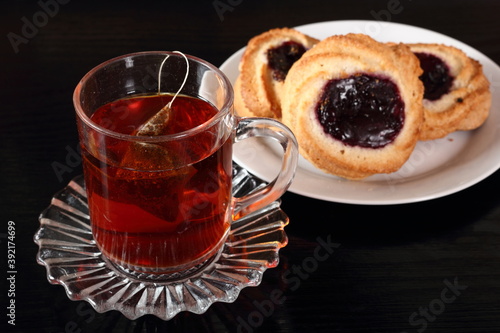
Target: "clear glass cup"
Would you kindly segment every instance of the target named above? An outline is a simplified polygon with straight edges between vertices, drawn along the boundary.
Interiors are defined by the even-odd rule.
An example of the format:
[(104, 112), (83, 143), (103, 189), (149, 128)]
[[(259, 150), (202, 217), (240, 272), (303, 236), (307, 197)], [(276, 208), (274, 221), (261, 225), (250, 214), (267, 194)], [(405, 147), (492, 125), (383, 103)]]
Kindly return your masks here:
[[(117, 267), (133, 275), (183, 275), (198, 269), (217, 256), (226, 240), (232, 221), (237, 218), (259, 209), (278, 199), (288, 188), (294, 176), (298, 157), (297, 142), (289, 129), (278, 121), (264, 118), (240, 118), (233, 114), (233, 91), (230, 82), (218, 68), (199, 58), (174, 52), (158, 52), (128, 54), (112, 59), (97, 66), (84, 76), (77, 86), (73, 97), (77, 120), (93, 238), (104, 256)], [(269, 137), (279, 141), (284, 151), (282, 167), (274, 181), (250, 194), (238, 198), (231, 195), (233, 143), (251, 137)], [(171, 107), (158, 118), (153, 118), (171, 100)], [(181, 88), (179, 95), (172, 97)]]

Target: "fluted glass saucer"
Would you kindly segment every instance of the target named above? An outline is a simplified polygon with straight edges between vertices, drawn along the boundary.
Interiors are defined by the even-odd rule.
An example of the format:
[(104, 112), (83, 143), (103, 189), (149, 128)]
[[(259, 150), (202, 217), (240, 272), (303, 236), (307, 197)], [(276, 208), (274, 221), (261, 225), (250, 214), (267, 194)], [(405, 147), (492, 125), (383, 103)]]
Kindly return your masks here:
[[(243, 288), (260, 285), (265, 269), (276, 267), (279, 262), (279, 250), (286, 245), (288, 240), (284, 228), (288, 223), (288, 218), (277, 201), (255, 212), (233, 221), (228, 238), (218, 256), (197, 271), (184, 278), (155, 281), (138, 278), (127, 274), (117, 268), (102, 256), (92, 237), (83, 176), (78, 176), (54, 196), (49, 207), (40, 214), (40, 226), (33, 239), (39, 247), (37, 262), (46, 267), (49, 283), (63, 285), (70, 300), (84, 300), (90, 303), (98, 313), (115, 309), (131, 320), (147, 314), (151, 314), (168, 321), (181, 311), (188, 311), (199, 314), (203, 313), (215, 302), (234, 302)], [(235, 164), (233, 174), (233, 196), (240, 196), (251, 192), (264, 185), (262, 181), (257, 179)]]

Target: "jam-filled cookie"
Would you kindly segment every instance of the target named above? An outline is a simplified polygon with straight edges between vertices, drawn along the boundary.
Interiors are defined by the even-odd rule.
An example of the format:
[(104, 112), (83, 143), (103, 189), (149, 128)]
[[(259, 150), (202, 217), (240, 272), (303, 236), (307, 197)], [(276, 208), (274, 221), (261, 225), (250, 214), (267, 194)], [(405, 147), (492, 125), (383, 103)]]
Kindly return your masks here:
[(410, 156), (419, 138), (419, 132), (423, 119), (422, 103), (424, 90), (422, 82), (418, 78), (422, 71), (417, 58), (406, 45), (388, 45), (380, 43), (365, 35), (350, 34), (344, 35), (332, 36), (320, 42), (293, 65), (286, 78), (283, 95), (283, 122), (293, 130), (298, 140), (302, 155), (318, 168), (335, 175), (350, 179), (361, 179), (377, 173), (390, 173), (398, 170)]
[(293, 63), (299, 59), (305, 52), (319, 41), (292, 28), (276, 28), (263, 33), (251, 39), (248, 43), (239, 65), (240, 74), (235, 89), (235, 108), (237, 113), (241, 115), (249, 115), (281, 119), (281, 91), (289, 69)]
[(420, 78), (424, 84), (425, 89), (423, 105), (424, 109), (424, 122), (421, 133), (421, 140), (430, 140), (444, 137), (450, 133), (459, 130), (471, 130), (481, 126), (488, 116), (491, 104), (491, 94), (489, 88), (489, 83), (484, 74), (480, 63), (466, 55), (463, 51), (451, 46), (439, 44), (421, 43), (417, 44), (407, 44), (419, 59), (423, 72)]

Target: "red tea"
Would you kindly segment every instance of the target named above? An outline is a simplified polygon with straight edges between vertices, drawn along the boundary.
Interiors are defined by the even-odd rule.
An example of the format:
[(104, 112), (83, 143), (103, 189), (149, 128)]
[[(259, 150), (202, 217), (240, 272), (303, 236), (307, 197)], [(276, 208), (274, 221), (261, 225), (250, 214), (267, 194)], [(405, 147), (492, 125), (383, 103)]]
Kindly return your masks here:
[[(133, 269), (147, 271), (178, 270), (209, 258), (224, 240), (229, 227), (230, 216), (232, 135), (230, 131), (220, 134), (216, 126), (211, 130), (205, 130), (194, 136), (162, 142), (138, 142), (105, 136), (94, 130), (87, 134), (89, 145), (82, 147), (82, 151), (93, 235), (101, 251), (114, 261)], [(171, 95), (137, 96), (112, 102), (99, 108), (91, 117), (92, 121), (112, 131), (133, 136), (142, 125), (171, 100)], [(173, 103), (168, 116), (168, 122), (161, 135), (180, 133), (205, 123), (216, 115), (218, 111), (213, 105), (201, 99), (178, 95)]]

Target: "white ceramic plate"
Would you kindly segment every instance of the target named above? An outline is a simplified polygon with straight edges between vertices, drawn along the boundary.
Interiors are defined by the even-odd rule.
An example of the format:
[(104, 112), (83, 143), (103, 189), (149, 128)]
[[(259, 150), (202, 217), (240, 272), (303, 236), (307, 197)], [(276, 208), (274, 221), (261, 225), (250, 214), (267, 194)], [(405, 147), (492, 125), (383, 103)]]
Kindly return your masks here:
[[(471, 57), (481, 62), (487, 77), (490, 81), (493, 95), (492, 108), (488, 119), (481, 128), (470, 132), (456, 132), (443, 139), (419, 143), (407, 163), (397, 172), (387, 175), (375, 175), (360, 181), (348, 181), (325, 173), (317, 169), (301, 157), (299, 163), (295, 179), (290, 188), (291, 192), (314, 198), (341, 203), (380, 205), (408, 203), (434, 199), (457, 192), (475, 184), (495, 172), (500, 166), (500, 67), (482, 53), (459, 41), (439, 33), (416, 27), (395, 23), (372, 21), (331, 21), (300, 26), (295, 29), (321, 40), (332, 35), (352, 32), (368, 34), (379, 41), (444, 43), (460, 48)], [(265, 181), (272, 181), (281, 165), (281, 150), (268, 141), (250, 139), (235, 145), (234, 161)], [(223, 62), (221, 69), (234, 84), (239, 73), (238, 66), (244, 47)]]

